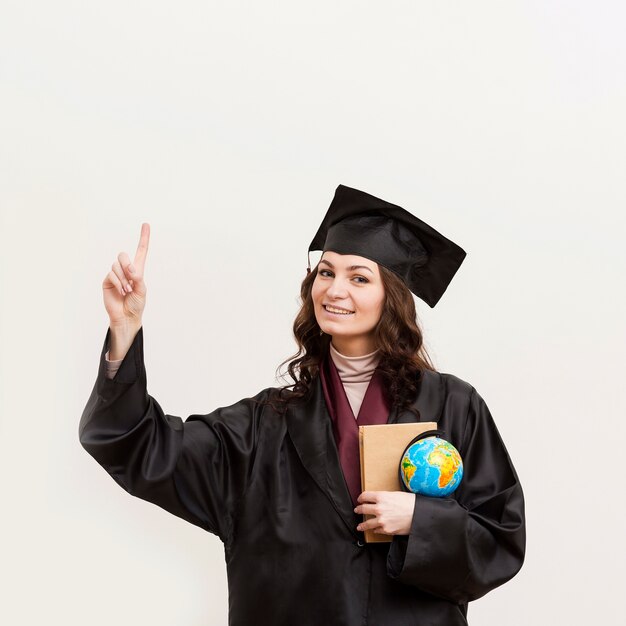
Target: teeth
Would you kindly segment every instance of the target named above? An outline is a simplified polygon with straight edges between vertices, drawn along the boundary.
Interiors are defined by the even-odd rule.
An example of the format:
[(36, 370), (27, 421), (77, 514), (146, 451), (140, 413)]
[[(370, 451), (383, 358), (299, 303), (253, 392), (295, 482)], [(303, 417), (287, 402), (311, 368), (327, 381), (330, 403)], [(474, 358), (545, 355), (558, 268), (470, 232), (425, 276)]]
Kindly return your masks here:
[(336, 309), (330, 306), (325, 306), (326, 310), (327, 310), (330, 312), (342, 314), (348, 315), (346, 314), (350, 314), (353, 312), (337, 309)]

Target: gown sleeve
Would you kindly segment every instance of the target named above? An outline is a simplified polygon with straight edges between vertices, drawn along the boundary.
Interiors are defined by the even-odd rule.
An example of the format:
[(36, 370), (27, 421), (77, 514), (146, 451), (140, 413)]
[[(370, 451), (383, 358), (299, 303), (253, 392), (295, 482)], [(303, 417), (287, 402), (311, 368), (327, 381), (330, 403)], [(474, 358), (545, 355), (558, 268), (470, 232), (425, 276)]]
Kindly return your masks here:
[(111, 476), (125, 490), (132, 495), (153, 503), (175, 515), (216, 535), (225, 542), (230, 538), (234, 515), (248, 485), (253, 461), (259, 412), (256, 401), (264, 392), (255, 398), (246, 398), (231, 406), (218, 409), (206, 415), (190, 415), (184, 423), (179, 416), (165, 414), (156, 400), (147, 393), (147, 380), (143, 354), (143, 328), (141, 326), (114, 377), (107, 378), (105, 358), (110, 339), (110, 327), (107, 332), (101, 354), (97, 379), (81, 417), (79, 427), (79, 439), (82, 446)]
[(463, 460), (464, 475), (460, 485), (449, 497), (439, 498), (416, 495), (412, 524), (409, 536), (394, 536), (388, 553), (387, 572), (391, 578), (452, 602), (463, 604), (481, 597), (491, 590), (508, 581), (519, 571), (524, 561), (526, 537), (524, 496), (518, 476), (485, 401), (472, 386), (463, 441), (459, 451)]

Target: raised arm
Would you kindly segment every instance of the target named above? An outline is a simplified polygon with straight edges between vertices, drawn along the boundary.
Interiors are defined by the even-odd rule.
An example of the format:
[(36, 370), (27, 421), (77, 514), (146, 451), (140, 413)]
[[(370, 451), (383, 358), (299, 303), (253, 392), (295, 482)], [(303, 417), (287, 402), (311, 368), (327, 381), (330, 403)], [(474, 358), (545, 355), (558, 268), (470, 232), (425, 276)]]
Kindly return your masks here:
[[(248, 484), (256, 437), (259, 409), (252, 399), (245, 399), (229, 407), (220, 408), (206, 415), (192, 415), (184, 422), (180, 417), (165, 414), (158, 402), (147, 393), (147, 381), (143, 352), (143, 330), (142, 319), (146, 293), (144, 270), (149, 238), (149, 225), (144, 223), (133, 264), (126, 253), (120, 253), (102, 284), (104, 301), (110, 322), (101, 352), (97, 378), (80, 420), (79, 439), (86, 451), (130, 494), (151, 502), (180, 517), (219, 536), (225, 541), (230, 537), (234, 512)], [(122, 360), (114, 377), (108, 377), (105, 356), (108, 350), (110, 361)]]
[(109, 327), (102, 349), (97, 379), (80, 419), (79, 436), (81, 445), (111, 476), (116, 482), (130, 494), (158, 505), (173, 514), (218, 536), (224, 541), (229, 540), (233, 517), (249, 482), (260, 413), (252, 398), (242, 400), (228, 407), (223, 407), (205, 415), (190, 415), (185, 422), (178, 416), (165, 414), (157, 401), (147, 393), (147, 381), (143, 353), (143, 326), (135, 336), (114, 378), (107, 378), (104, 356), (110, 344), (111, 332)]

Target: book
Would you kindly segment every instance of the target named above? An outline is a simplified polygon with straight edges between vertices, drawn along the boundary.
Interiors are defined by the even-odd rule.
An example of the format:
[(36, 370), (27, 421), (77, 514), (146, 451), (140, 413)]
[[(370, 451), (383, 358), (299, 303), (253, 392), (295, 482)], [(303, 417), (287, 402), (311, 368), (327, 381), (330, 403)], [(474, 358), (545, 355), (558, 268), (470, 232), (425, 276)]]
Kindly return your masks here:
[[(409, 423), (359, 426), (360, 471), (362, 491), (402, 491), (399, 473), (400, 460), (405, 449), (412, 439), (423, 432), (437, 428), (437, 422), (413, 422)], [(378, 533), (368, 529), (364, 532), (366, 543), (379, 542), (391, 542), (393, 536), (382, 533)], [(369, 514), (364, 514), (363, 522), (375, 516)]]

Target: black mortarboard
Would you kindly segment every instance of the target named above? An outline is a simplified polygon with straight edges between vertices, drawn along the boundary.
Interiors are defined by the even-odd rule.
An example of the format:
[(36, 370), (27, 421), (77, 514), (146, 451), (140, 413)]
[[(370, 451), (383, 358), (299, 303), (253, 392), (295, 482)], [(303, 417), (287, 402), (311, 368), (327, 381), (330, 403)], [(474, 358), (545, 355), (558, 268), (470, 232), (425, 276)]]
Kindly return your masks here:
[(366, 193), (340, 184), (318, 231), (309, 246), (309, 250), (333, 251), (342, 254), (352, 254), (365, 257), (385, 267), (398, 275), (413, 293), (433, 308), (441, 297), (466, 256), (466, 252), (456, 244), (404, 209)]

